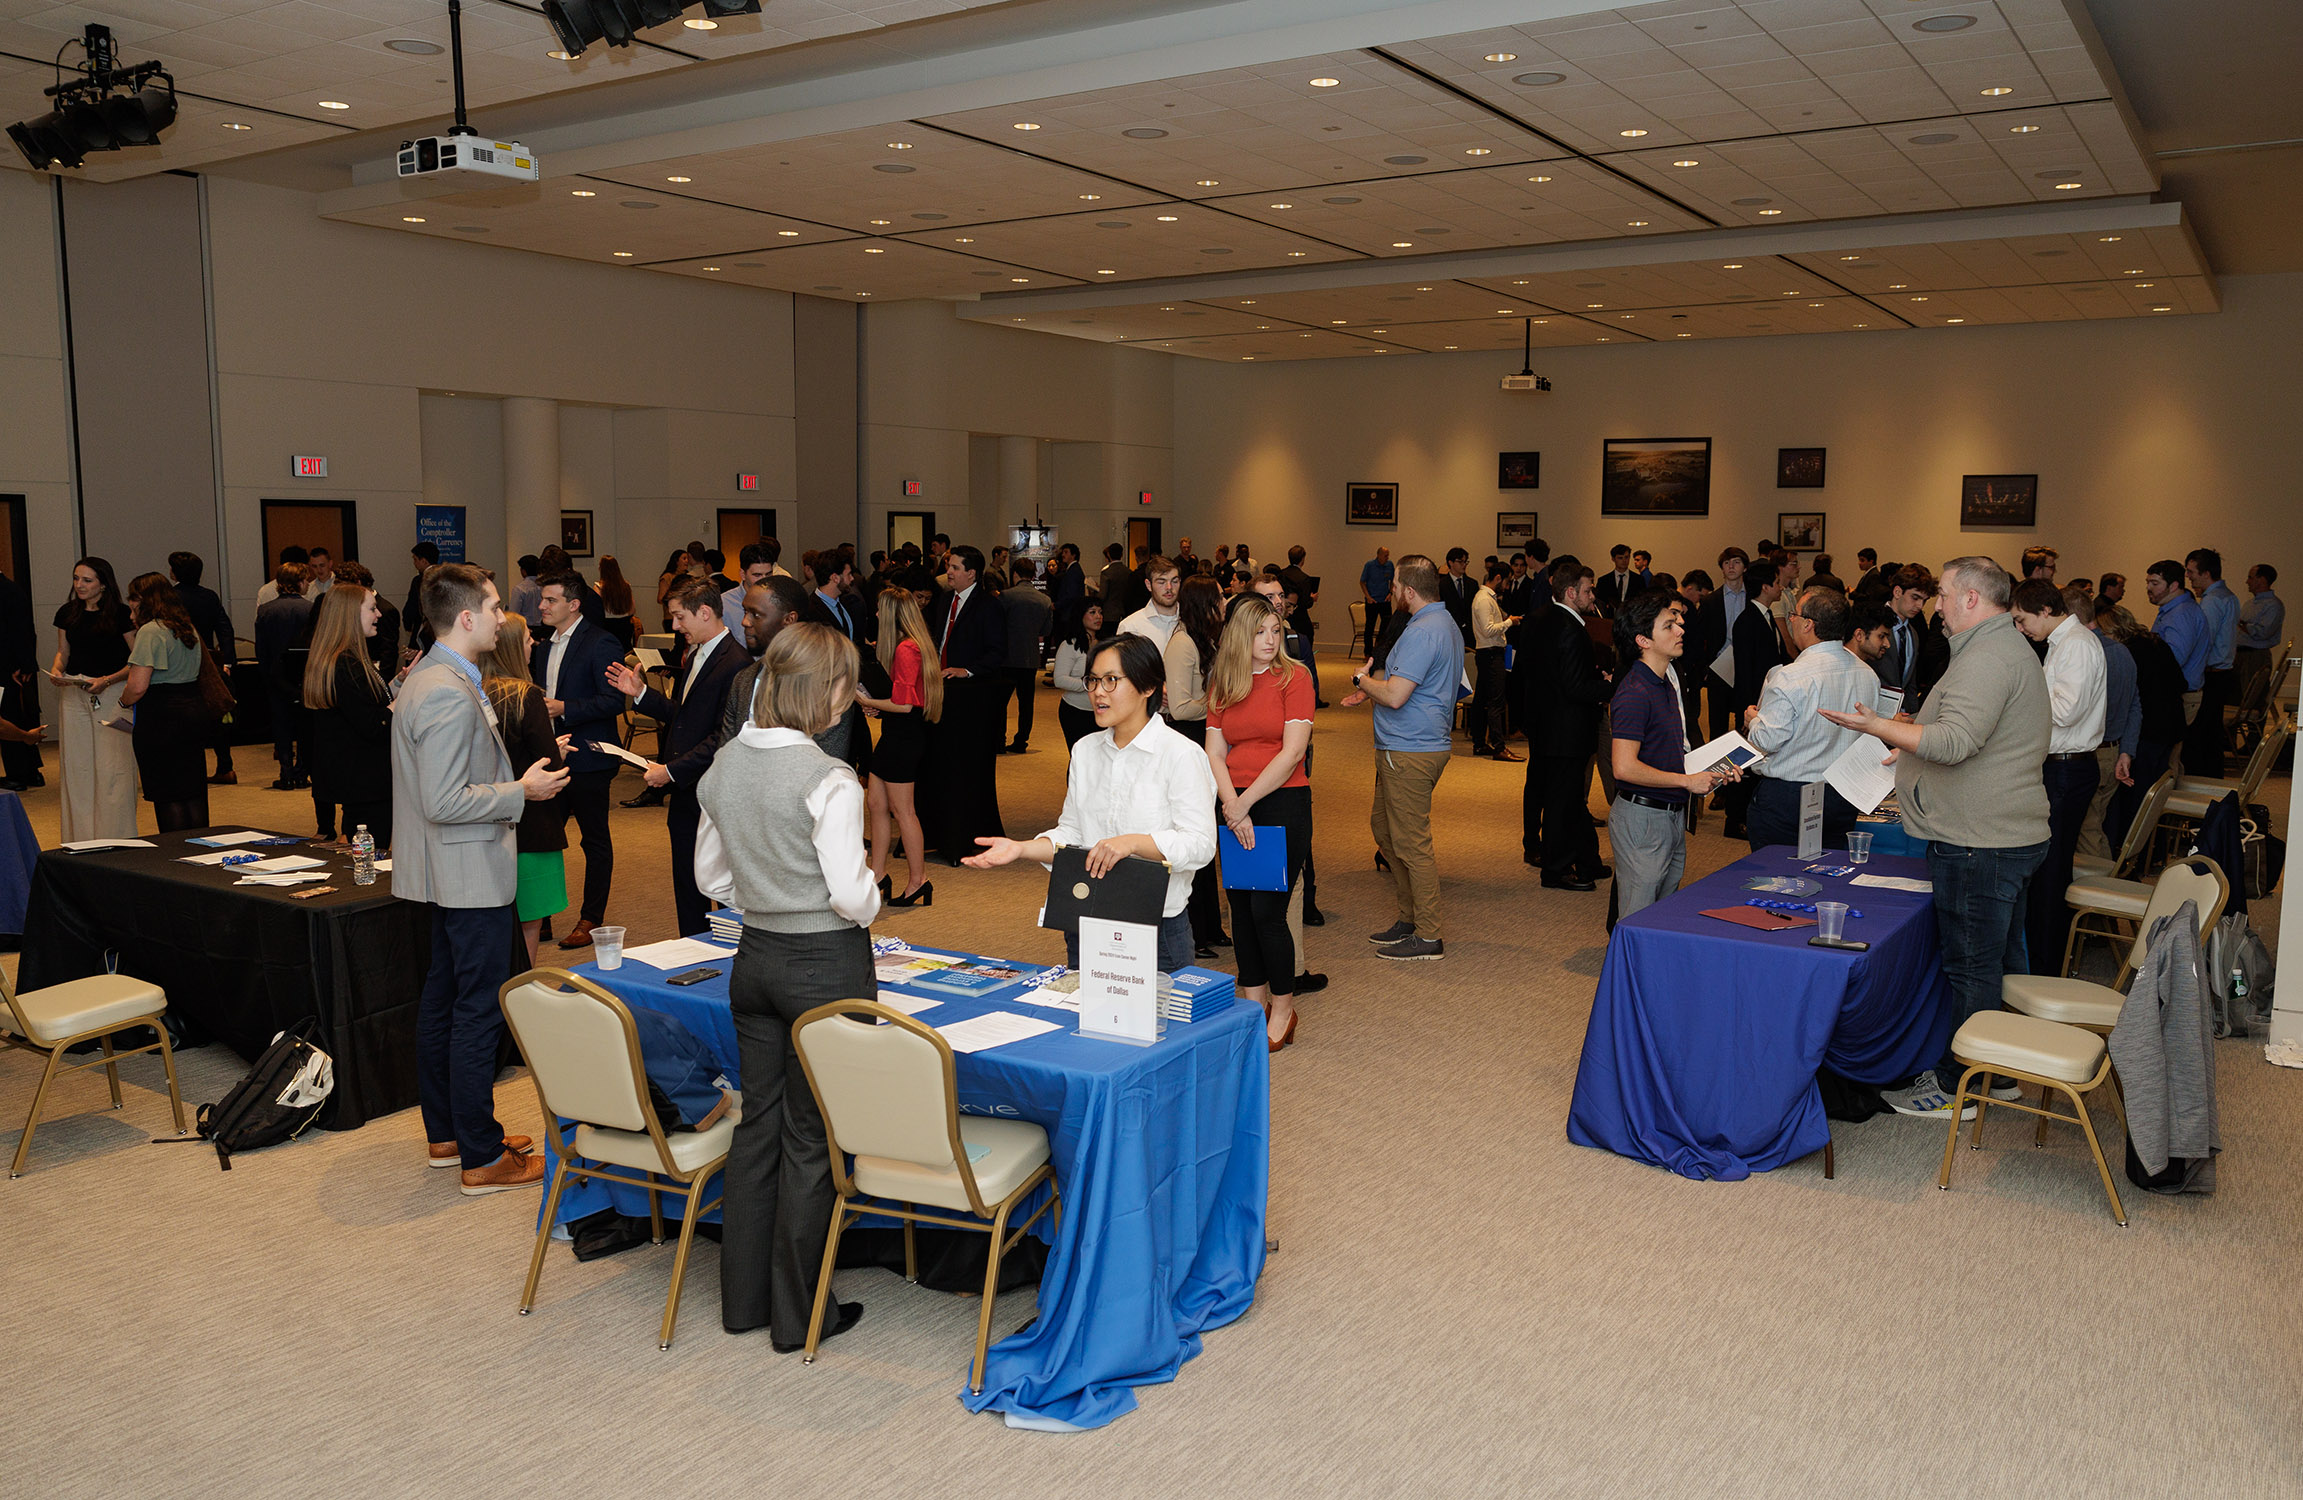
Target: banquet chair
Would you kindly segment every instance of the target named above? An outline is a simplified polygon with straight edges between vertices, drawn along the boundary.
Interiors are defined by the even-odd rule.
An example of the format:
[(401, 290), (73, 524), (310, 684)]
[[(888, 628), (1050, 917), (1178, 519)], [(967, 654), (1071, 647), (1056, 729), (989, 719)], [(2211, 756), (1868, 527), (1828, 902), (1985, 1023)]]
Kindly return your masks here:
[[(836, 1194), (805, 1347), (804, 1363), (816, 1357), (842, 1231), (866, 1215), (903, 1219), (907, 1281), (916, 1281), (915, 1223), (991, 1233), (969, 1389), (980, 1393), (1001, 1264), (1041, 1215), (1052, 1210), (1060, 1228), (1061, 1210), (1046, 1131), (1030, 1122), (959, 1115), (954, 1053), (943, 1036), (901, 1011), (873, 1001), (847, 1000), (815, 1007), (793, 1023), (794, 1044), (825, 1124)], [(1050, 1186), (1049, 1199), (1010, 1232), (1008, 1218), (1043, 1182)], [(967, 1219), (923, 1211), (919, 1205), (972, 1215)]]
[(1351, 643), (1348, 653), (1355, 659), (1360, 659), (1372, 651), (1373, 643), (1367, 639), (1368, 631), (1368, 607), (1365, 601), (1352, 601), (1347, 605), (1351, 627)]
[(2065, 900), (2076, 912), (2068, 932), (2061, 973), (2072, 974), (2082, 942), (2094, 936), (2116, 943), (2130, 936), (2122, 924), (2140, 919), (2149, 905), (2155, 882), (2134, 877), (2150, 844), (2162, 811), (2178, 780), (2172, 772), (2153, 783), (2131, 821), (2115, 860), (2093, 869), (2080, 869), (2075, 861), (2075, 876), (2066, 888)]
[[(1962, 1114), (1968, 1101), (1976, 1105), (1969, 1148), (1981, 1150), (1980, 1135), (1986, 1113), (1995, 1106), (2032, 1114), (2040, 1118), (2033, 1146), (2042, 1146), (2049, 1121), (2078, 1124), (2088, 1142), (2116, 1223), (2125, 1228), (2127, 1219), (2084, 1098), (2112, 1075), (2105, 1037), (2089, 1029), (2002, 1010), (1977, 1012), (1962, 1025), (1950, 1044), (1953, 1057), (1965, 1066), (1950, 1107), (1949, 1131), (1937, 1187), (1948, 1192)], [(1993, 1073), (2040, 1086), (2041, 1105), (1994, 1099), (1988, 1079)], [(2070, 1099), (2074, 1113), (2065, 1115), (2046, 1107), (2050, 1089)]]
[(2160, 794), (2163, 785), (2170, 794), (2180, 777), (2179, 770), (2171, 768), (2147, 788), (2145, 799), (2130, 822), (2120, 848), (2109, 858), (2080, 853), (2074, 855), (2074, 874), (2089, 876), (2133, 877), (2141, 867), (2164, 798)]
[[(119, 1110), (124, 1104), (117, 1064), (120, 1058), (153, 1051), (161, 1053), (178, 1136), (188, 1134), (169, 1035), (163, 1017), (167, 1007), (165, 991), (150, 982), (120, 974), (93, 975), (19, 994), (0, 972), (0, 1005), (5, 1007), (11, 1030), (0, 1032), (0, 1044), (42, 1055), (47, 1060), (8, 1173), (12, 1180), (21, 1176), (46, 1093), (58, 1073), (96, 1066), (106, 1069), (112, 1107)], [(123, 1050), (116, 1050), (113, 1039), (120, 1032), (147, 1024), (157, 1032), (156, 1042)], [(99, 1042), (101, 1054), (73, 1064), (63, 1062), (68, 1049), (88, 1041)]]
[(2214, 861), (2203, 856), (2191, 856), (2168, 867), (2151, 888), (2148, 901), (2136, 918), (2137, 928), (2119, 972), (2110, 987), (2067, 976), (2007, 974), (2002, 982), (2002, 1004), (2010, 1011), (2107, 1035), (2116, 1023), (2125, 999), (2123, 992), (2146, 956), (2149, 932), (2161, 918), (2176, 912), (2186, 900), (2198, 903), (2201, 939), (2219, 921), (2230, 894), (2227, 878)]
[(2237, 791), (2242, 808), (2255, 801), (2259, 788), (2295, 730), (2294, 721), (2282, 710), (2277, 710), (2239, 778), (2180, 777), (2160, 816), (2196, 824), (2204, 819), (2208, 808), (2226, 794)]
[[(595, 982), (562, 970), (538, 968), (512, 978), (499, 991), (501, 1006), (535, 1083), (548, 1139), (557, 1164), (543, 1211), (519, 1309), (523, 1317), (531, 1312), (562, 1192), (573, 1178), (622, 1183), (647, 1190), (654, 1244), (665, 1240), (660, 1193), (682, 1193), (686, 1201), (660, 1333), (659, 1349), (670, 1349), (696, 1223), (721, 1200), (703, 1200), (703, 1191), (726, 1160), (739, 1111), (731, 1111), (704, 1130), (667, 1135), (651, 1105), (641, 1048), (630, 1011), (621, 1000)], [(562, 1133), (562, 1119), (575, 1122), (572, 1139)]]

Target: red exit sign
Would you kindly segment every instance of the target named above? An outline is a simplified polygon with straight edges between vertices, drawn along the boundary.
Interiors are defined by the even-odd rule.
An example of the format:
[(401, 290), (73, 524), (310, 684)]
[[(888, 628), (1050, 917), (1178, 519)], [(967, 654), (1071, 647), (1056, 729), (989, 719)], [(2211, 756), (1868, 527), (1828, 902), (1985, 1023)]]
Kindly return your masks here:
[(918, 480), (904, 480), (903, 485), (903, 495), (908, 498), (915, 498), (921, 496), (923, 492), (922, 482)]
[(1148, 506), (1154, 503), (1153, 491), (1145, 490), (1139, 493), (1139, 504)]
[(738, 474), (738, 486), (740, 492), (753, 492), (759, 489), (760, 478), (759, 474)]
[(310, 455), (294, 455), (292, 459), (292, 472), (295, 478), (323, 478), (327, 476), (327, 460), (324, 456)]

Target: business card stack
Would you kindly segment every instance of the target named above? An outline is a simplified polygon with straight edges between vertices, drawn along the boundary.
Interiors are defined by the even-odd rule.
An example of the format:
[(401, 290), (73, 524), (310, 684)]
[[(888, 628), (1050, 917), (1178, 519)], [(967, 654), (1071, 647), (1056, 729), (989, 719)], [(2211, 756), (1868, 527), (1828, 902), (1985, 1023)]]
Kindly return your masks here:
[(1186, 967), (1160, 977), (1160, 1013), (1168, 1020), (1189, 1023), (1218, 1014), (1236, 1002), (1237, 990), (1234, 976), (1197, 967)]

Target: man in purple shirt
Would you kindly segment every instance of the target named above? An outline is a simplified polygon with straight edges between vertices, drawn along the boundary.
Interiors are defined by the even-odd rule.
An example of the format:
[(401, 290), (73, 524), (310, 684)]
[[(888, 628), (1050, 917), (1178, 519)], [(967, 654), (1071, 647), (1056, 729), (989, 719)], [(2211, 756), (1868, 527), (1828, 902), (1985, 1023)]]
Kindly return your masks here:
[(1721, 772), (1685, 773), (1684, 760), (1690, 742), (1675, 665), (1684, 648), (1684, 604), (1676, 595), (1650, 589), (1634, 596), (1621, 608), (1615, 623), (1620, 657), (1637, 657), (1619, 679), (1609, 715), (1610, 753), (1617, 791), (1608, 816), (1618, 921), (1676, 891), (1684, 872), (1688, 796), (1709, 794), (1723, 780)]

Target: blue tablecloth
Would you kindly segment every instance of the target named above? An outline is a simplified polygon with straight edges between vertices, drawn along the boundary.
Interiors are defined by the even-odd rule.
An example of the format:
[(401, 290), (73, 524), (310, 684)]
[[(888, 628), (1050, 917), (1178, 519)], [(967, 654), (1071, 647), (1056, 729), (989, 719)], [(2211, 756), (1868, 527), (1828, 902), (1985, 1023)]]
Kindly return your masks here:
[(17, 793), (0, 790), (0, 934), (23, 935), (34, 867), (41, 851)]
[[(1264, 1259), (1269, 1156), (1269, 1073), (1261, 1011), (1244, 1002), (1194, 1024), (1169, 1023), (1162, 1041), (1141, 1048), (1078, 1036), (1076, 1014), (1005, 999), (1010, 989), (982, 1001), (945, 996), (920, 1019), (938, 1026), (996, 1009), (1056, 1022), (1061, 1030), (955, 1059), (962, 1111), (1030, 1120), (1048, 1130), (1063, 1206), (1060, 1230), (1043, 1217), (1035, 1231), (1052, 1246), (1039, 1287), (1039, 1315), (1030, 1327), (991, 1346), (981, 1394), (961, 1396), (967, 1407), (1094, 1428), (1135, 1408), (1134, 1386), (1169, 1380), (1200, 1348), (1200, 1334), (1248, 1311)], [(612, 973), (588, 964), (575, 970), (625, 999), (676, 1016), (712, 1049), (733, 1083), (741, 1076), (725, 977), (686, 987), (669, 986), (667, 972), (628, 962)], [(586, 1183), (564, 1193), (559, 1215), (563, 1223), (614, 1203), (626, 1213), (645, 1214), (645, 1192)]]
[(1910, 835), (1898, 817), (1881, 821), (1859, 820), (1855, 827), (1856, 831), (1870, 832), (1874, 835), (1873, 854), (1901, 856), (1924, 860), (1926, 854), (1928, 841)]
[[(1759, 851), (1619, 923), (1611, 939), (1587, 1030), (1568, 1123), (1570, 1140), (1611, 1150), (1697, 1179), (1738, 1180), (1821, 1150), (1831, 1137), (1815, 1076), (1821, 1066), (1875, 1086), (1898, 1082), (1940, 1058), (1950, 1034), (1951, 995), (1941, 967), (1931, 895), (1849, 886), (1850, 877), (1816, 876), (1825, 892), (1799, 900), (1838, 899), (1866, 914), (1847, 922), (1846, 936), (1872, 944), (1861, 954), (1809, 947), (1813, 926), (1768, 934), (1701, 915), (1704, 910), (1745, 904), (1750, 876), (1807, 873), (1790, 850), (1778, 845)], [(1853, 873), (1928, 878), (1923, 861), (1876, 855)]]

